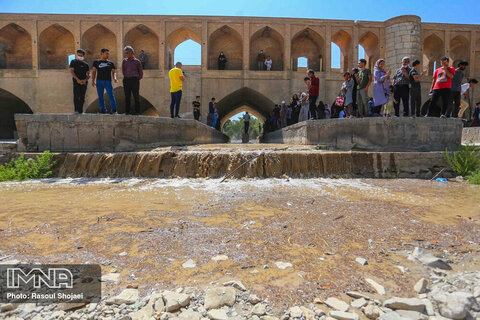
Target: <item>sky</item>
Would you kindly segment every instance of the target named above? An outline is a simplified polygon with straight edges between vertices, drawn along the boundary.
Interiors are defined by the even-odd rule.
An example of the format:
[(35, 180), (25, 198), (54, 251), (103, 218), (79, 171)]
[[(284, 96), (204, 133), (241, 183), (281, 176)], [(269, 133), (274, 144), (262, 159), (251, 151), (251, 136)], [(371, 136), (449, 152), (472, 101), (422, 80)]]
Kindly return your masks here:
[[(424, 22), (474, 24), (480, 24), (480, 0), (413, 0), (374, 0), (352, 1), (326, 0), (245, 0), (237, 1), (201, 0), (179, 0), (175, 1), (147, 0), (136, 2), (129, 0), (87, 0), (69, 1), (47, 0), (0, 0), (0, 13), (94, 14), (155, 15), (196, 15), (229, 16), (279, 17), (325, 19), (383, 21), (399, 15), (419, 15)], [(184, 64), (200, 64), (200, 45), (190, 40), (179, 45), (174, 54), (176, 60), (184, 61)], [(332, 67), (339, 66), (340, 51), (334, 44), (332, 48)], [(360, 47), (359, 56), (363, 56), (363, 51)]]

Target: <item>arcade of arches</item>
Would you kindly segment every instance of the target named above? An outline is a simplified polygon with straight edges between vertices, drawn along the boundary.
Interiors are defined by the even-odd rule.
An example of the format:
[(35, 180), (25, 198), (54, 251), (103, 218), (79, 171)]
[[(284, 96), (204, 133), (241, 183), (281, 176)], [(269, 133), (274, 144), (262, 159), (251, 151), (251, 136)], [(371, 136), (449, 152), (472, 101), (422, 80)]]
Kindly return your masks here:
[[(68, 57), (81, 47), (87, 51), (86, 60), (91, 66), (92, 60), (100, 56), (100, 48), (110, 48), (110, 59), (120, 68), (125, 44), (133, 46), (137, 53), (143, 49), (147, 56), (144, 77), (141, 82), (142, 112), (153, 115), (168, 116), (170, 100), (168, 70), (173, 66), (175, 49), (188, 39), (198, 43), (201, 51), (201, 66), (184, 66), (186, 77), (180, 112), (186, 117), (191, 117), (191, 103), (197, 95), (201, 96), (202, 119), (206, 119), (210, 98), (216, 96), (222, 119), (242, 108), (249, 108), (261, 118), (282, 100), (289, 100), (293, 92), (305, 91), (303, 80), (307, 68), (313, 69), (320, 77), (320, 100), (330, 103), (335, 99), (342, 82), (341, 72), (350, 70), (357, 65), (358, 49), (362, 45), (370, 69), (378, 58), (386, 58), (387, 68), (396, 70), (405, 54), (420, 61), (431, 76), (435, 64), (444, 55), (450, 56), (452, 64), (463, 58), (471, 63), (467, 70), (467, 76), (480, 78), (480, 25), (425, 23), (416, 16), (399, 16), (383, 22), (278, 18), (181, 16), (128, 16), (106, 15), (101, 17), (82, 15), (2, 14), (0, 16), (0, 87), (3, 95), (10, 95), (9, 101), (15, 101), (8, 109), (16, 112), (57, 113), (73, 113), (71, 76), (68, 71)], [(272, 71), (257, 71), (257, 56), (260, 50), (273, 59)], [(84, 110), (95, 112), (97, 98), (95, 89), (88, 86)], [(332, 44), (340, 48), (340, 68), (332, 68)], [(218, 70), (217, 57), (222, 50), (228, 59), (226, 70)], [(117, 70), (119, 83), (114, 85), (120, 104), (122, 99), (121, 70)], [(429, 77), (425, 77), (422, 86), (423, 101), (428, 99)], [(480, 100), (480, 88), (473, 88), (472, 100)], [(307, 64), (306, 68), (297, 66), (299, 58)]]

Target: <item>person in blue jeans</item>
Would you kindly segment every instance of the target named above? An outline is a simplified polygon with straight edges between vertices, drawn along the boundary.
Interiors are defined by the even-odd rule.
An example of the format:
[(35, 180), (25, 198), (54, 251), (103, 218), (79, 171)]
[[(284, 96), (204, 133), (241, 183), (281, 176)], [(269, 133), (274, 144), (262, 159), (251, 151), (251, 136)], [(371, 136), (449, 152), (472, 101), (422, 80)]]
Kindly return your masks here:
[(112, 77), (114, 82), (117, 83), (115, 65), (112, 61), (108, 60), (109, 56), (109, 49), (103, 48), (101, 51), (101, 59), (98, 59), (93, 62), (92, 73), (92, 86), (97, 88), (98, 100), (99, 98), (100, 113), (107, 114), (107, 110), (105, 106), (104, 95), (104, 91), (106, 90), (110, 104), (111, 111), (112, 115), (117, 113), (117, 107), (115, 99), (113, 92)]
[(216, 103), (214, 103), (213, 106), (213, 120), (212, 127), (215, 128), (216, 128), (217, 123), (218, 119), (218, 113), (216, 105)]

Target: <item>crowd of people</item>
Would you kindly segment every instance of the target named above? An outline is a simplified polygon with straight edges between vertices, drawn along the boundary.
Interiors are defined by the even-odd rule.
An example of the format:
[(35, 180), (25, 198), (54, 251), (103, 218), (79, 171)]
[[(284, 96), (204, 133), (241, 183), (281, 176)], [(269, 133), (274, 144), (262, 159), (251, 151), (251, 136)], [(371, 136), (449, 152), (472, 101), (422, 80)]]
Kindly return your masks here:
[[(403, 104), (403, 117), (438, 116), (442, 118), (455, 117), (464, 117), (469, 106), (468, 102), (464, 99), (468, 92), (478, 81), (472, 78), (463, 83), (468, 62), (462, 59), (455, 68), (449, 65), (450, 58), (441, 57), (441, 66), (434, 71), (430, 88), (431, 98), (422, 107), (421, 88), (421, 80), (426, 76), (426, 71), (420, 72), (420, 61), (415, 60), (410, 67), (410, 57), (404, 57), (399, 68), (394, 71), (386, 70), (386, 60), (381, 58), (376, 61), (373, 73), (367, 67), (367, 61), (363, 59), (358, 60), (358, 67), (344, 73), (339, 95), (330, 106), (322, 101), (317, 102), (319, 95), (319, 79), (313, 70), (308, 70), (304, 80), (306, 87), (304, 92), (294, 93), (288, 104), (285, 100), (275, 106), (267, 116), (264, 125), (264, 132), (273, 131), (295, 123), (311, 119), (347, 118), (375, 116), (400, 116), (400, 105)], [(117, 83), (115, 63), (109, 60), (109, 49), (105, 48), (100, 51), (100, 58), (93, 62), (91, 76), (89, 65), (84, 61), (85, 51), (81, 49), (77, 50), (75, 59), (71, 61), (70, 66), (73, 82), (75, 113), (82, 113), (88, 82), (91, 78), (91, 85), (97, 89), (100, 113), (107, 113), (104, 97), (105, 90), (110, 103), (110, 113), (117, 113), (117, 107), (114, 95), (112, 82)], [(124, 51), (125, 57), (122, 62), (123, 84), (126, 114), (140, 114), (139, 91), (147, 56), (142, 49), (137, 59), (132, 46), (125, 46)], [(181, 62), (177, 62), (169, 72), (171, 100), (170, 113), (172, 118), (180, 118), (179, 112), (182, 95), (182, 84), (185, 78)], [(209, 111), (207, 119), (207, 125), (218, 128), (218, 111), (214, 97), (209, 104)], [(272, 59), (260, 49), (257, 59), (257, 70), (272, 70)], [(476, 103), (469, 125), (480, 126), (479, 109), (480, 103)], [(200, 95), (192, 103), (193, 115), (196, 120), (200, 120)], [(228, 60), (224, 53), (220, 52), (218, 59), (218, 68), (224, 71)], [(373, 97), (369, 97), (368, 92), (373, 84)], [(133, 94), (135, 107), (131, 109), (131, 98)]]

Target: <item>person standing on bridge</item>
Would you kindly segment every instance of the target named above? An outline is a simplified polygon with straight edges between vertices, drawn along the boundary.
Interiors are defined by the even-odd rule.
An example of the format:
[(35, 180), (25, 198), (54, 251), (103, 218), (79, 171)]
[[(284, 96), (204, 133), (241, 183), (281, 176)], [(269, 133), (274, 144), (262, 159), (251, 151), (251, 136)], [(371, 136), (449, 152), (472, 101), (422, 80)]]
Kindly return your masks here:
[(200, 96), (196, 96), (196, 99), (192, 102), (193, 114), (195, 120), (199, 121), (200, 117), (200, 107), (201, 105), (200, 100)]
[(174, 68), (169, 71), (169, 75), (170, 83), (171, 102), (170, 106), (171, 118), (175, 117), (180, 118), (179, 113), (180, 105), (182, 94), (182, 84), (184, 80), (184, 75), (181, 69), (182, 66), (182, 62), (177, 62)]
[(359, 69), (358, 73), (355, 73), (354, 76), (358, 84), (357, 87), (357, 100), (358, 110), (359, 116), (364, 117), (368, 116), (368, 90), (370, 85), (372, 81), (372, 77), (371, 70), (366, 68), (367, 61), (364, 59), (360, 59), (358, 63), (358, 69)]
[(260, 52), (257, 57), (257, 70), (264, 70), (265, 57), (265, 53), (264, 55), (263, 50), (260, 50)]
[(138, 57), (142, 65), (142, 68), (145, 69), (145, 65), (147, 60), (147, 56), (144, 51), (145, 50), (141, 50), (139, 55)]
[[(125, 98), (125, 102), (126, 114), (131, 114), (136, 115), (140, 114), (139, 89), (140, 81), (143, 77), (143, 68), (140, 60), (134, 56), (134, 49), (130, 46), (126, 46), (124, 50), (126, 57), (122, 62), (123, 83)], [(131, 97), (132, 93), (134, 98), (135, 106), (134, 112), (130, 113)]]
[(223, 52), (224, 51), (220, 52), (218, 59), (218, 69), (221, 70), (225, 70), (226, 65), (227, 61), (227, 59)]
[(102, 113), (108, 113), (105, 106), (104, 95), (104, 91), (106, 90), (109, 99), (111, 111), (112, 115), (117, 113), (117, 107), (115, 98), (113, 92), (112, 77), (113, 75), (113, 81), (117, 84), (115, 65), (112, 61), (108, 60), (109, 56), (109, 49), (105, 48), (101, 48), (101, 58), (94, 61), (92, 69), (92, 86), (97, 88), (97, 92), (99, 101), (100, 111)]
[(404, 57), (402, 60), (402, 65), (396, 72), (393, 77), (394, 93), (394, 100), (396, 101), (394, 104), (395, 116), (400, 117), (400, 100), (403, 104), (403, 116), (408, 117), (409, 115), (409, 90), (410, 78), (409, 74), (411, 70), (409, 57)]
[(248, 134), (248, 132), (250, 124), (250, 119), (251, 117), (247, 110), (247, 112), (243, 115), (244, 123), (244, 134)]
[(441, 118), (446, 118), (450, 114), (451, 110), (451, 89), (452, 79), (455, 74), (455, 69), (449, 65), (449, 57), (441, 57), (441, 67), (436, 69), (433, 76), (430, 92), (433, 92), (429, 109), (427, 112), (426, 117), (430, 116), (429, 115), (429, 110), (433, 108), (438, 108), (437, 104), (440, 97), (442, 98)]
[(323, 107), (322, 110), (318, 110), (319, 115), (317, 112), (316, 101), (317, 101), (319, 94), (319, 78), (315, 75), (313, 70), (309, 69), (307, 73), (309, 80), (308, 84), (309, 102), (309, 107), (312, 120), (313, 119), (324, 119), (325, 117), (325, 110)]
[(89, 65), (84, 61), (85, 51), (81, 49), (76, 50), (77, 58), (71, 61), (70, 66), (70, 71), (72, 75), (73, 82), (74, 104), (74, 109), (75, 113), (83, 113), (83, 107), (85, 99), (86, 89), (87, 91), (88, 80), (90, 76)]

